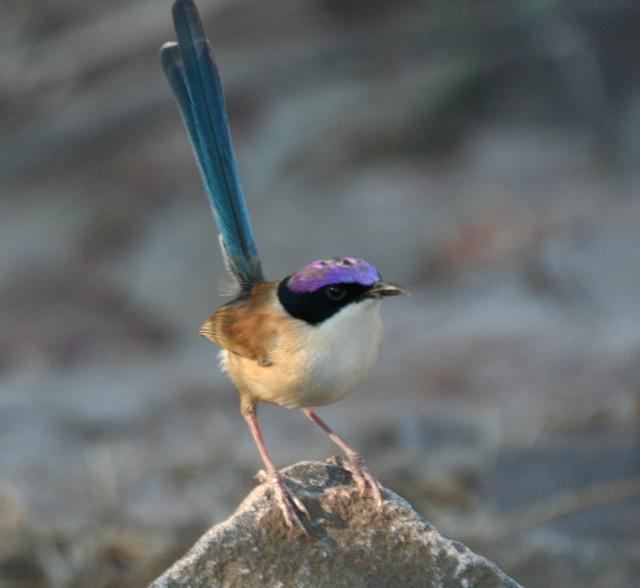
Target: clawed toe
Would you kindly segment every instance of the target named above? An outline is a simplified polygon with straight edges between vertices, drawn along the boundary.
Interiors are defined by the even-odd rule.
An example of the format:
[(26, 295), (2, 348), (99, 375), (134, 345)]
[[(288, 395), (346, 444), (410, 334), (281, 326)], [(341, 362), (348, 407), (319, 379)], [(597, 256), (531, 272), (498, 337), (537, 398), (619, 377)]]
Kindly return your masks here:
[(348, 464), (347, 468), (350, 472), (361, 496), (365, 496), (370, 495), (374, 500), (378, 508), (382, 508), (383, 500), (382, 488), (378, 481), (371, 475), (359, 454), (353, 453), (348, 456)]
[(272, 489), (275, 500), (284, 517), (286, 525), (292, 530), (296, 529), (301, 531), (306, 536), (310, 535), (302, 520), (299, 513), (305, 514), (310, 520), (310, 514), (307, 508), (301, 499), (294, 495), (292, 491), (287, 488), (280, 474), (278, 473), (270, 475), (262, 471), (258, 473), (259, 479), (264, 483), (268, 483)]
[[(353, 480), (361, 496), (371, 495), (379, 509), (383, 504), (383, 500), (382, 487), (368, 471), (360, 455), (345, 443), (312, 409), (306, 407), (301, 409), (306, 416), (328, 434), (332, 441), (344, 451), (348, 459), (348, 464), (346, 469), (351, 472)], [(338, 465), (344, 467), (341, 460), (336, 457), (333, 461)]]
[(296, 509), (305, 515), (308, 519), (312, 518), (306, 506), (303, 501), (290, 491), (287, 491), (289, 499), (292, 501)]

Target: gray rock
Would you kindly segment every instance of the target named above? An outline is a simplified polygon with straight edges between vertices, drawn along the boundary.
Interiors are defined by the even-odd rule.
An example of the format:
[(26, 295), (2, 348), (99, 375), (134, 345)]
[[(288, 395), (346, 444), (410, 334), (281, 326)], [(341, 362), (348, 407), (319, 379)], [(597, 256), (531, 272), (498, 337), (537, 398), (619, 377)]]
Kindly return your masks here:
[(284, 470), (290, 488), (303, 499), (313, 518), (310, 528), (313, 539), (290, 535), (267, 487), (262, 485), (253, 490), (229, 519), (211, 528), (188, 553), (152, 584), (150, 588), (199, 588), (223, 586), (298, 587), (364, 587), (485, 588), (502, 587), (517, 588), (518, 584), (503, 574), (495, 565), (458, 542), (445, 539), (403, 499), (387, 489), (383, 510), (377, 510), (369, 499), (360, 498), (352, 484), (349, 472), (334, 463), (302, 462)]

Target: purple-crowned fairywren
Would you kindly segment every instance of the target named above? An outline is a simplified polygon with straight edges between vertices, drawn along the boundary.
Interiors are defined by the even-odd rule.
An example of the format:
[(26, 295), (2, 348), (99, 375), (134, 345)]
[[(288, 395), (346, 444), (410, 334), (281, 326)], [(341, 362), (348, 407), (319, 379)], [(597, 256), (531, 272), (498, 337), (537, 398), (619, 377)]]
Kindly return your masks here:
[(378, 270), (365, 260), (347, 256), (315, 261), (282, 280), (266, 281), (263, 275), (237, 170), (218, 71), (193, 0), (174, 0), (173, 17), (178, 41), (165, 44), (161, 50), (163, 68), (173, 90), (193, 147), (218, 227), (225, 262), (237, 288), (235, 297), (216, 311), (201, 327), (200, 333), (220, 347), (220, 363), (239, 391), (241, 412), (249, 427), (265, 465), (267, 477), (288, 526), (307, 532), (300, 515), (310, 516), (304, 503), (289, 489), (273, 463), (263, 440), (256, 414), (257, 403), (266, 402), (289, 408), (298, 408), (329, 435), (346, 454), (348, 467), (361, 494), (372, 496), (379, 507), (383, 501), (381, 487), (368, 471), (359, 455), (331, 430), (310, 407), (325, 405), (343, 398), (364, 376), (375, 362), (380, 346), (382, 327), (379, 311), (382, 298), (407, 293), (404, 288), (382, 280)]

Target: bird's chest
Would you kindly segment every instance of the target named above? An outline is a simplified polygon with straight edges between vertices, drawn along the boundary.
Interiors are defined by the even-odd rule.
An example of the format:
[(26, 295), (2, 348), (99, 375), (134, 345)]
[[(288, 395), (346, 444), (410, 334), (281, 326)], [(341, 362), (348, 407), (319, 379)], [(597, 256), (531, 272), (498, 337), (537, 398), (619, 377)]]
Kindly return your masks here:
[(379, 351), (382, 332), (382, 326), (377, 302), (371, 301), (350, 309), (345, 309), (325, 324), (310, 328), (303, 349), (301, 370), (305, 377), (300, 393), (304, 405), (315, 406), (332, 403), (344, 397), (366, 374), (375, 362)]
[(371, 300), (344, 309), (320, 325), (309, 325), (299, 321), (283, 321), (270, 354), (271, 365), (261, 366), (255, 361), (223, 350), (220, 355), (223, 368), (227, 371), (242, 393), (247, 394), (256, 401), (267, 402), (290, 408), (330, 404), (344, 397), (367, 373), (375, 361), (379, 350), (382, 333), (382, 325), (379, 313), (379, 301)]

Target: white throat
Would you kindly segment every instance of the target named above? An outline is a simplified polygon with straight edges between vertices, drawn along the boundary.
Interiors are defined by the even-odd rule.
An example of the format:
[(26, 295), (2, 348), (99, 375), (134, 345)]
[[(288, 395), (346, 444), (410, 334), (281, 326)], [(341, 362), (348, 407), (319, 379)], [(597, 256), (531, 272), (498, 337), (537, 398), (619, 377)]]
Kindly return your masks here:
[(345, 396), (366, 374), (375, 362), (379, 351), (382, 334), (382, 324), (380, 316), (380, 299), (368, 299), (347, 306), (325, 321), (315, 326), (304, 326), (304, 348), (308, 370), (305, 398), (307, 405), (320, 405), (334, 402)]

